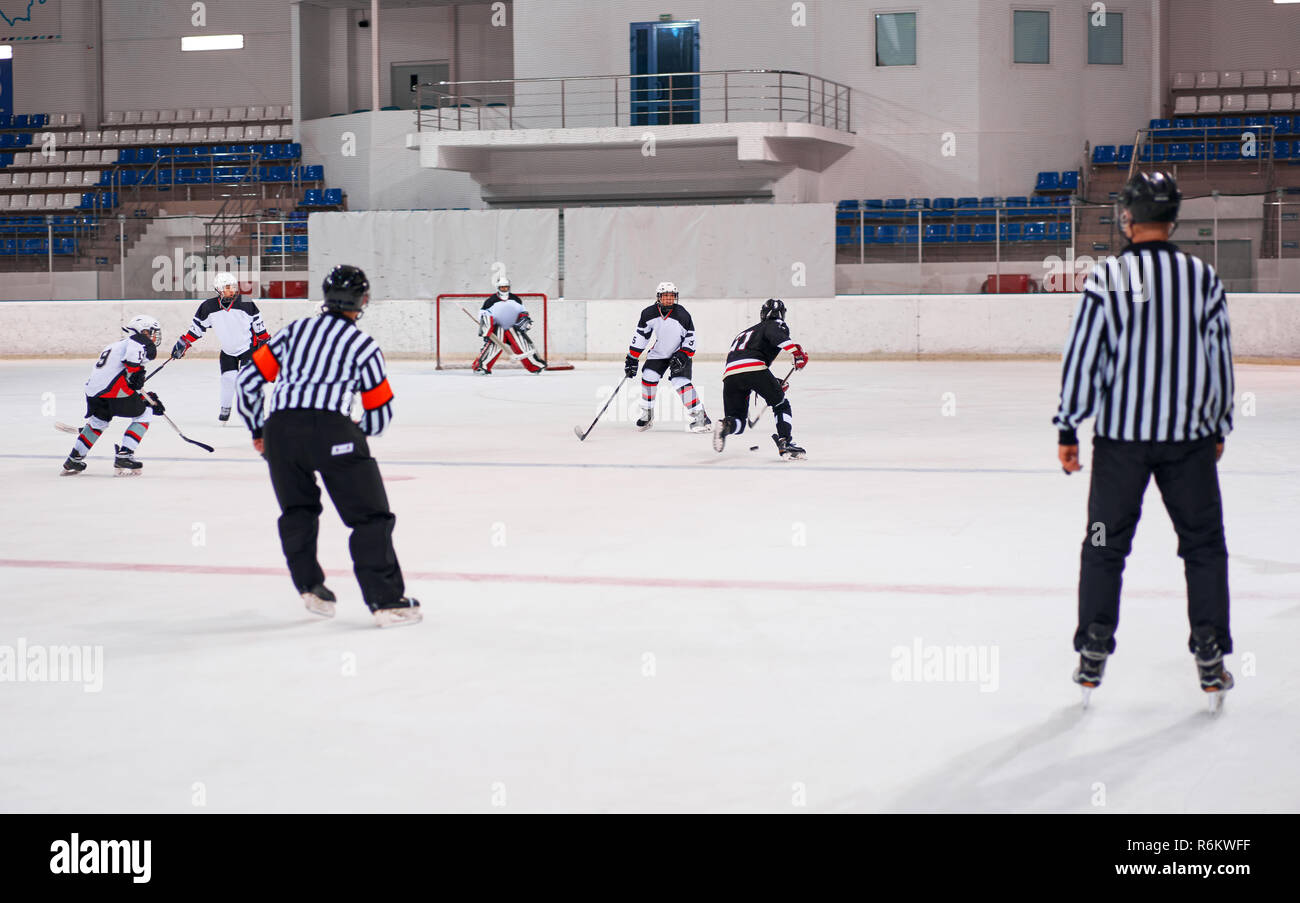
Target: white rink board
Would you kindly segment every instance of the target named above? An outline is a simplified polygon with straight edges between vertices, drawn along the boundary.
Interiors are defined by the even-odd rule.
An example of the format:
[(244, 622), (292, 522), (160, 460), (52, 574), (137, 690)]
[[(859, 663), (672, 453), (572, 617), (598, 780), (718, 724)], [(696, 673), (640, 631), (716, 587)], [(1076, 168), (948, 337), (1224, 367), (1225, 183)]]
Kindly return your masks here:
[[(792, 335), (812, 354), (851, 358), (884, 355), (1060, 355), (1068, 335), (1078, 298), (1072, 294), (1019, 295), (865, 295), (787, 299)], [(199, 301), (0, 302), (0, 356), (91, 355), (112, 339), (116, 330), (138, 312), (159, 317), (168, 347), (187, 326)], [(550, 298), (550, 350), (571, 360), (623, 358), (640, 312), (651, 300), (589, 301)], [(1300, 359), (1300, 294), (1229, 294), (1234, 354), (1238, 357)], [(434, 301), (420, 300), (373, 301), (360, 325), (377, 338), (387, 354), (431, 355), (433, 347)], [(722, 356), (738, 331), (755, 322), (764, 298), (683, 299), (696, 325), (698, 349), (702, 358)], [(258, 300), (270, 329), (318, 311), (318, 302)], [(451, 310), (444, 320), (447, 346), (461, 353), (476, 350), (476, 327), (461, 314)], [(216, 352), (209, 340), (196, 348), (199, 353)]]
[[(0, 361), (0, 421), (10, 428), (0, 462), (8, 529), (0, 533), (0, 644), (102, 646), (101, 692), (70, 683), (0, 684), (6, 766), (0, 770), (0, 812), (192, 812), (193, 783), (205, 784), (207, 812), (498, 811), (526, 812), (894, 812), (905, 811), (1096, 812), (1094, 784), (1106, 784), (1106, 812), (1294, 812), (1300, 809), (1300, 721), (1292, 716), (1300, 663), (1293, 651), (1300, 570), (1292, 526), (1300, 500), (1300, 367), (1241, 365), (1237, 389), (1255, 394), (1257, 415), (1240, 417), (1221, 466), (1231, 564), (1234, 689), (1219, 721), (1208, 718), (1187, 647), (1182, 565), (1156, 490), (1149, 492), (1126, 575), (1118, 649), (1086, 715), (1071, 680), (1075, 589), (1090, 470), (1068, 479), (1059, 470), (1051, 425), (1059, 369), (1054, 362), (813, 362), (790, 382), (796, 434), (810, 460), (783, 464), (772, 450), (770, 415), (717, 456), (706, 437), (687, 433), (676, 393), (661, 392), (657, 427), (637, 433), (628, 389), (584, 444), (575, 440), (622, 373), (612, 362), (555, 374), (435, 372), (430, 361), (393, 362), (394, 427), (373, 443), (397, 518), (395, 541), (410, 592), (424, 603), (425, 623), (388, 632), (370, 626), (349, 567), (345, 531), (326, 501), (320, 555), (340, 604), (334, 622), (308, 616), (284, 572), (267, 472), (241, 427), (217, 425), (217, 364), (185, 358), (155, 380), (173, 420), (218, 451), (207, 456), (158, 422), (142, 442), (143, 477), (113, 479), (106, 452), (125, 424), (110, 428), (79, 478), (55, 475), (73, 437), (51, 430), (51, 420), (77, 421), (88, 361)], [(897, 670), (914, 646), (985, 650), (986, 670), (936, 681)], [(718, 414), (721, 364), (697, 362), (695, 379), (710, 414)], [(955, 417), (942, 414), (947, 392), (955, 393)], [(370, 768), (399, 752), (401, 767)]]

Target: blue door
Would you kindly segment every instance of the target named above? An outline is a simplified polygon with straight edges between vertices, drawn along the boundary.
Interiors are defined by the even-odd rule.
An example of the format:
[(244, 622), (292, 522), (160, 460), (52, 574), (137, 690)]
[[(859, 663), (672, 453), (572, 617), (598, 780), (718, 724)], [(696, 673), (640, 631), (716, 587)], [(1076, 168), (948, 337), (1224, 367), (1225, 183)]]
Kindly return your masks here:
[(633, 78), (631, 84), (631, 125), (699, 124), (699, 58), (699, 21), (630, 23), (631, 74), (641, 78)]

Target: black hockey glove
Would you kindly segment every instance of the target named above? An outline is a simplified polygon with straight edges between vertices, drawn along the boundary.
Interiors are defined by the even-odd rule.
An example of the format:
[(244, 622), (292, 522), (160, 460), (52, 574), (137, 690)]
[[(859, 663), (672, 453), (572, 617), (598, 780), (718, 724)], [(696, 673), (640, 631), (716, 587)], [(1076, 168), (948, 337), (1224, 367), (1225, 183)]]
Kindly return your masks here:
[(636, 376), (638, 367), (638, 360), (629, 354), (625, 360), (625, 376), (628, 378), (632, 378)]
[(686, 370), (689, 365), (690, 359), (685, 351), (679, 350), (671, 356), (669, 364), (669, 371), (671, 375), (675, 376)]
[(533, 322), (530, 316), (525, 313), (518, 320), (515, 325), (515, 328), (522, 332), (527, 332), (534, 326)]
[(187, 341), (185, 337), (180, 337), (175, 343), (171, 352), (171, 359), (177, 359), (182, 358), (190, 346), (190, 342)]
[(126, 377), (126, 383), (129, 388), (133, 390), (138, 391), (143, 388), (146, 377), (144, 370), (141, 368), (133, 372), (128, 370)]
[(141, 393), (146, 404), (151, 410), (154, 415), (161, 415), (165, 413), (165, 407), (158, 396), (154, 393)]

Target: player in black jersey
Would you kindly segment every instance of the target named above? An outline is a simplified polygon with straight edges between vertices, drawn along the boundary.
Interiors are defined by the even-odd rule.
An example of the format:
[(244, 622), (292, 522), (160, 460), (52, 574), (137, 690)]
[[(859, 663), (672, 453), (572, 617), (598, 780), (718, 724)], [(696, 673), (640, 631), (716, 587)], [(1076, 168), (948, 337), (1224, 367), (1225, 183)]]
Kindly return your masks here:
[(793, 355), (795, 369), (802, 369), (809, 361), (801, 346), (792, 341), (785, 320), (786, 307), (780, 299), (768, 299), (761, 308), (760, 322), (740, 333), (730, 347), (725, 366), (723, 390), (725, 416), (715, 425), (713, 443), (716, 452), (724, 451), (726, 436), (743, 433), (747, 424), (750, 393), (756, 391), (772, 408), (777, 424), (777, 433), (772, 436), (781, 457), (787, 459), (803, 459), (806, 451), (793, 443), (791, 407), (785, 396), (785, 384), (777, 379), (768, 368), (781, 351), (789, 351)]

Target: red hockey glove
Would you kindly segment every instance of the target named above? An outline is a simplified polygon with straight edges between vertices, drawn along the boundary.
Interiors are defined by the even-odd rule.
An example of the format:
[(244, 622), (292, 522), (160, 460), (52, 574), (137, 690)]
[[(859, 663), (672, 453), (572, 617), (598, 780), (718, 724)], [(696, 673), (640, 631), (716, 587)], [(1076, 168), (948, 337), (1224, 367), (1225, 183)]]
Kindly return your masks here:
[(809, 359), (807, 354), (803, 351), (802, 347), (796, 344), (791, 348), (795, 369), (800, 370), (805, 367)]
[(250, 350), (254, 350), (268, 341), (270, 337), (268, 333), (264, 332), (253, 335), (252, 345)]

